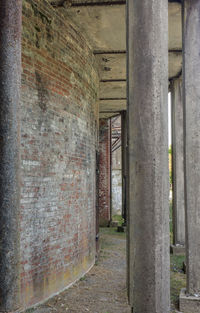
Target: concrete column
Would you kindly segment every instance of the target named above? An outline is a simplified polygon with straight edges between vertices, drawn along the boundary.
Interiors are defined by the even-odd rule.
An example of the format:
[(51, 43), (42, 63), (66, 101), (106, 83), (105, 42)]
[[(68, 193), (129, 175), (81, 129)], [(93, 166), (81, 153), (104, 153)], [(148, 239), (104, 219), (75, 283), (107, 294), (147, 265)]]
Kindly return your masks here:
[(19, 151), (20, 147), (19, 130), (19, 101), (20, 93), (21, 71), (21, 0), (1, 0), (0, 5), (0, 109), (0, 187), (0, 265), (0, 312), (14, 311), (19, 305), (19, 264), (20, 260), (19, 255), (19, 231), (18, 227), (19, 213)]
[(129, 134), (129, 221), (129, 247), (130, 251), (129, 272), (130, 302), (133, 313), (168, 313), (170, 309), (169, 244), (169, 183), (168, 160), (168, 45), (168, 0), (129, 0), (128, 5), (128, 63), (129, 95), (128, 102), (129, 126), (128, 130)]
[(99, 132), (99, 225), (102, 226), (108, 226), (110, 222), (111, 218), (111, 207), (110, 209), (111, 203), (110, 197), (111, 189), (111, 169), (110, 158), (111, 160), (110, 152), (111, 148), (110, 135), (111, 130), (110, 127), (110, 120), (108, 119), (100, 119)]
[(172, 203), (173, 209), (173, 244), (172, 249), (174, 254), (185, 254), (185, 212), (184, 189), (184, 164), (183, 131), (183, 110), (182, 87), (182, 79), (177, 79), (172, 82), (171, 86), (172, 100), (172, 177), (173, 199)]
[[(181, 292), (180, 303), (181, 312), (194, 313), (199, 312), (200, 302), (200, 87), (200, 38), (199, 34), (200, 26), (200, 1), (196, 0), (183, 0), (183, 7), (183, 76), (184, 90), (183, 94), (184, 98), (184, 126), (185, 148), (185, 190), (186, 212), (186, 252), (187, 274), (187, 290)], [(188, 297), (185, 295), (191, 295)]]
[(121, 114), (121, 136), (122, 150), (121, 148), (122, 156), (122, 216), (124, 219), (124, 223), (126, 226), (126, 175), (127, 177), (126, 170), (126, 157), (127, 139), (127, 124), (126, 111), (123, 111)]

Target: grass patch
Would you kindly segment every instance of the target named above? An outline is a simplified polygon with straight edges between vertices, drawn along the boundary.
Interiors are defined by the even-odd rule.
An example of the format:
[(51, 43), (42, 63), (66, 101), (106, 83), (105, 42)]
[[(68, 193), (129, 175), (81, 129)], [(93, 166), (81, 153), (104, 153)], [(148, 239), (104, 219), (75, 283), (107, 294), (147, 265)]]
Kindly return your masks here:
[(172, 254), (171, 259), (170, 267), (171, 271), (171, 297), (172, 309), (178, 309), (179, 299), (179, 297), (181, 289), (186, 287), (186, 276), (183, 272), (183, 263), (185, 260), (185, 256), (173, 256)]
[(28, 309), (24, 312), (26, 313), (30, 313), (34, 312), (35, 309), (33, 308), (29, 308), (31, 309)]
[(122, 225), (124, 222), (124, 220), (122, 216), (120, 215), (113, 215), (112, 217), (112, 221), (117, 221), (120, 227), (121, 225), (122, 227)]
[(126, 237), (126, 233), (118, 232), (117, 233), (117, 228), (115, 227), (101, 227), (100, 230), (100, 235), (104, 235), (102, 234), (108, 235), (115, 236), (119, 238), (123, 238), (125, 239)]
[(101, 253), (103, 250), (103, 254), (101, 254), (105, 257), (110, 256), (106, 254), (106, 250), (113, 250), (113, 243), (112, 238), (126, 239), (126, 235), (125, 233), (117, 232), (117, 228), (109, 227), (101, 227), (100, 230), (100, 245)]

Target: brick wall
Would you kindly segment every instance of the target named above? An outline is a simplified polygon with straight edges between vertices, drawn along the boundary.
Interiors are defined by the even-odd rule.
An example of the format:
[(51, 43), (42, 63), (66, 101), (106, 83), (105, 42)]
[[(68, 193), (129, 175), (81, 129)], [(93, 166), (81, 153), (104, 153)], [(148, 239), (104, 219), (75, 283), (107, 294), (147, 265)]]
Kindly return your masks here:
[(22, 306), (31, 306), (61, 290), (85, 273), (94, 264), (95, 251), (95, 152), (97, 148), (98, 114), (97, 98), (98, 94), (98, 77), (94, 57), (88, 44), (83, 36), (70, 21), (63, 20), (57, 11), (50, 6), (47, 1), (23, 0), (23, 7), (22, 80), (21, 111), (21, 254), (21, 284)]
[(110, 120), (108, 119), (100, 119), (99, 126), (99, 221), (101, 226), (106, 226), (109, 224), (110, 220)]

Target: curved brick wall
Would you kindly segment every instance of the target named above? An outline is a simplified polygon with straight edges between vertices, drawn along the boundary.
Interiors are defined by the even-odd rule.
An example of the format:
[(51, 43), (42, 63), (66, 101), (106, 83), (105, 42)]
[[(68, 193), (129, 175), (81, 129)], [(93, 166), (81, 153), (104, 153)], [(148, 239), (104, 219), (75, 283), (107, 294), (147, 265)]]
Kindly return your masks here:
[(95, 151), (97, 144), (98, 108), (97, 104), (98, 80), (94, 57), (85, 39), (70, 21), (63, 21), (56, 10), (45, 1), (23, 0), (22, 88), (21, 125), (21, 230), (21, 284), (22, 306), (30, 306), (43, 300), (63, 289), (82, 275), (93, 265), (95, 256)]

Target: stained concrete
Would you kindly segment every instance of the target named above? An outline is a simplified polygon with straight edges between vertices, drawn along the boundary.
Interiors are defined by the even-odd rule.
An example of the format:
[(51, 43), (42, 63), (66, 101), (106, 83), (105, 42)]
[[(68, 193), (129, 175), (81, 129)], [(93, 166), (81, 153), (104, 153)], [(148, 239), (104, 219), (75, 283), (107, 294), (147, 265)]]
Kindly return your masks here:
[(169, 202), (168, 151), (168, 122), (167, 118), (168, 80), (168, 0), (129, 0), (128, 5), (128, 40), (129, 44), (128, 51), (128, 72), (129, 82), (128, 95), (129, 137), (128, 141), (129, 149), (129, 212), (128, 216), (129, 236), (129, 287), (130, 301), (134, 313), (168, 313), (170, 308), (169, 250)]
[(199, 313), (200, 311), (200, 297), (196, 295), (197, 296), (191, 296), (186, 293), (186, 289), (182, 289), (181, 292), (179, 301), (180, 307), (180, 311), (184, 313)]
[(0, 197), (0, 312), (12, 311), (18, 308), (19, 302), (19, 231), (18, 227), (19, 213), (19, 188), (20, 184), (19, 177), (19, 149), (20, 145), (19, 128), (19, 105), (21, 73), (21, 0), (12, 1), (10, 0), (2, 0), (0, 7), (0, 108), (0, 184), (1, 188)]
[(106, 112), (119, 112), (125, 110), (126, 110), (126, 99), (121, 100), (117, 99), (108, 99), (104, 100), (100, 100), (99, 103), (99, 108), (101, 113)]
[[(115, 116), (116, 112), (120, 112), (126, 109), (126, 85), (126, 31), (125, 22), (126, 18), (125, 9), (126, 4), (124, 0), (97, 0), (73, 0), (71, 1), (63, 1), (64, 4), (56, 8), (67, 18), (71, 18), (79, 27), (81, 32), (88, 37), (92, 48), (96, 57), (97, 62), (99, 63), (100, 83), (101, 92), (100, 93), (100, 98), (106, 98), (108, 102), (100, 103), (100, 118)], [(182, 68), (182, 44), (181, 21), (181, 6), (180, 2), (173, 2), (169, 1), (169, 42), (168, 46), (169, 54), (169, 63), (168, 74), (170, 79), (179, 76)], [(108, 100), (112, 98), (116, 100), (116, 106)], [(121, 98), (124, 98), (124, 102), (120, 104)], [(54, 2), (59, 4), (61, 1), (55, 0)]]
[(112, 81), (114, 82), (106, 81), (102, 81), (104, 82), (100, 82), (100, 99), (108, 99), (106, 100), (113, 99), (126, 99), (126, 81)]
[(117, 80), (122, 79), (126, 80), (126, 55), (125, 51), (121, 53), (103, 54), (96, 54), (96, 58), (100, 66), (100, 79), (103, 80)]
[(173, 189), (173, 199), (172, 203), (173, 207), (173, 243), (176, 248), (173, 249), (176, 254), (179, 247), (181, 251), (185, 249), (182, 249), (185, 244), (185, 211), (184, 188), (184, 158), (183, 135), (183, 110), (182, 87), (182, 79), (177, 79), (172, 82), (171, 86), (172, 100), (172, 165), (173, 181), (172, 185)]
[(122, 152), (121, 156), (122, 162), (122, 217), (124, 218), (124, 222), (126, 226), (126, 217), (127, 213), (126, 208), (126, 196), (127, 182), (126, 184), (127, 178), (127, 161), (126, 156), (127, 138), (127, 116), (126, 111), (123, 111), (121, 114), (121, 142), (122, 146), (121, 150)]
[[(191, 295), (200, 295), (200, 239), (199, 241), (200, 235), (200, 190), (199, 186), (200, 178), (200, 109), (199, 103), (200, 95), (200, 91), (199, 87), (200, 83), (200, 74), (199, 70), (200, 66), (200, 60), (199, 56), (200, 46), (199, 28), (200, 24), (199, 16), (200, 8), (200, 2), (195, 0), (184, 0), (184, 11), (185, 13), (183, 27), (184, 37), (185, 41), (184, 46), (184, 124), (185, 146), (185, 182), (186, 204), (186, 245), (187, 267), (187, 293)], [(192, 306), (191, 307), (191, 311), (185, 311), (188, 313), (193, 313)]]

